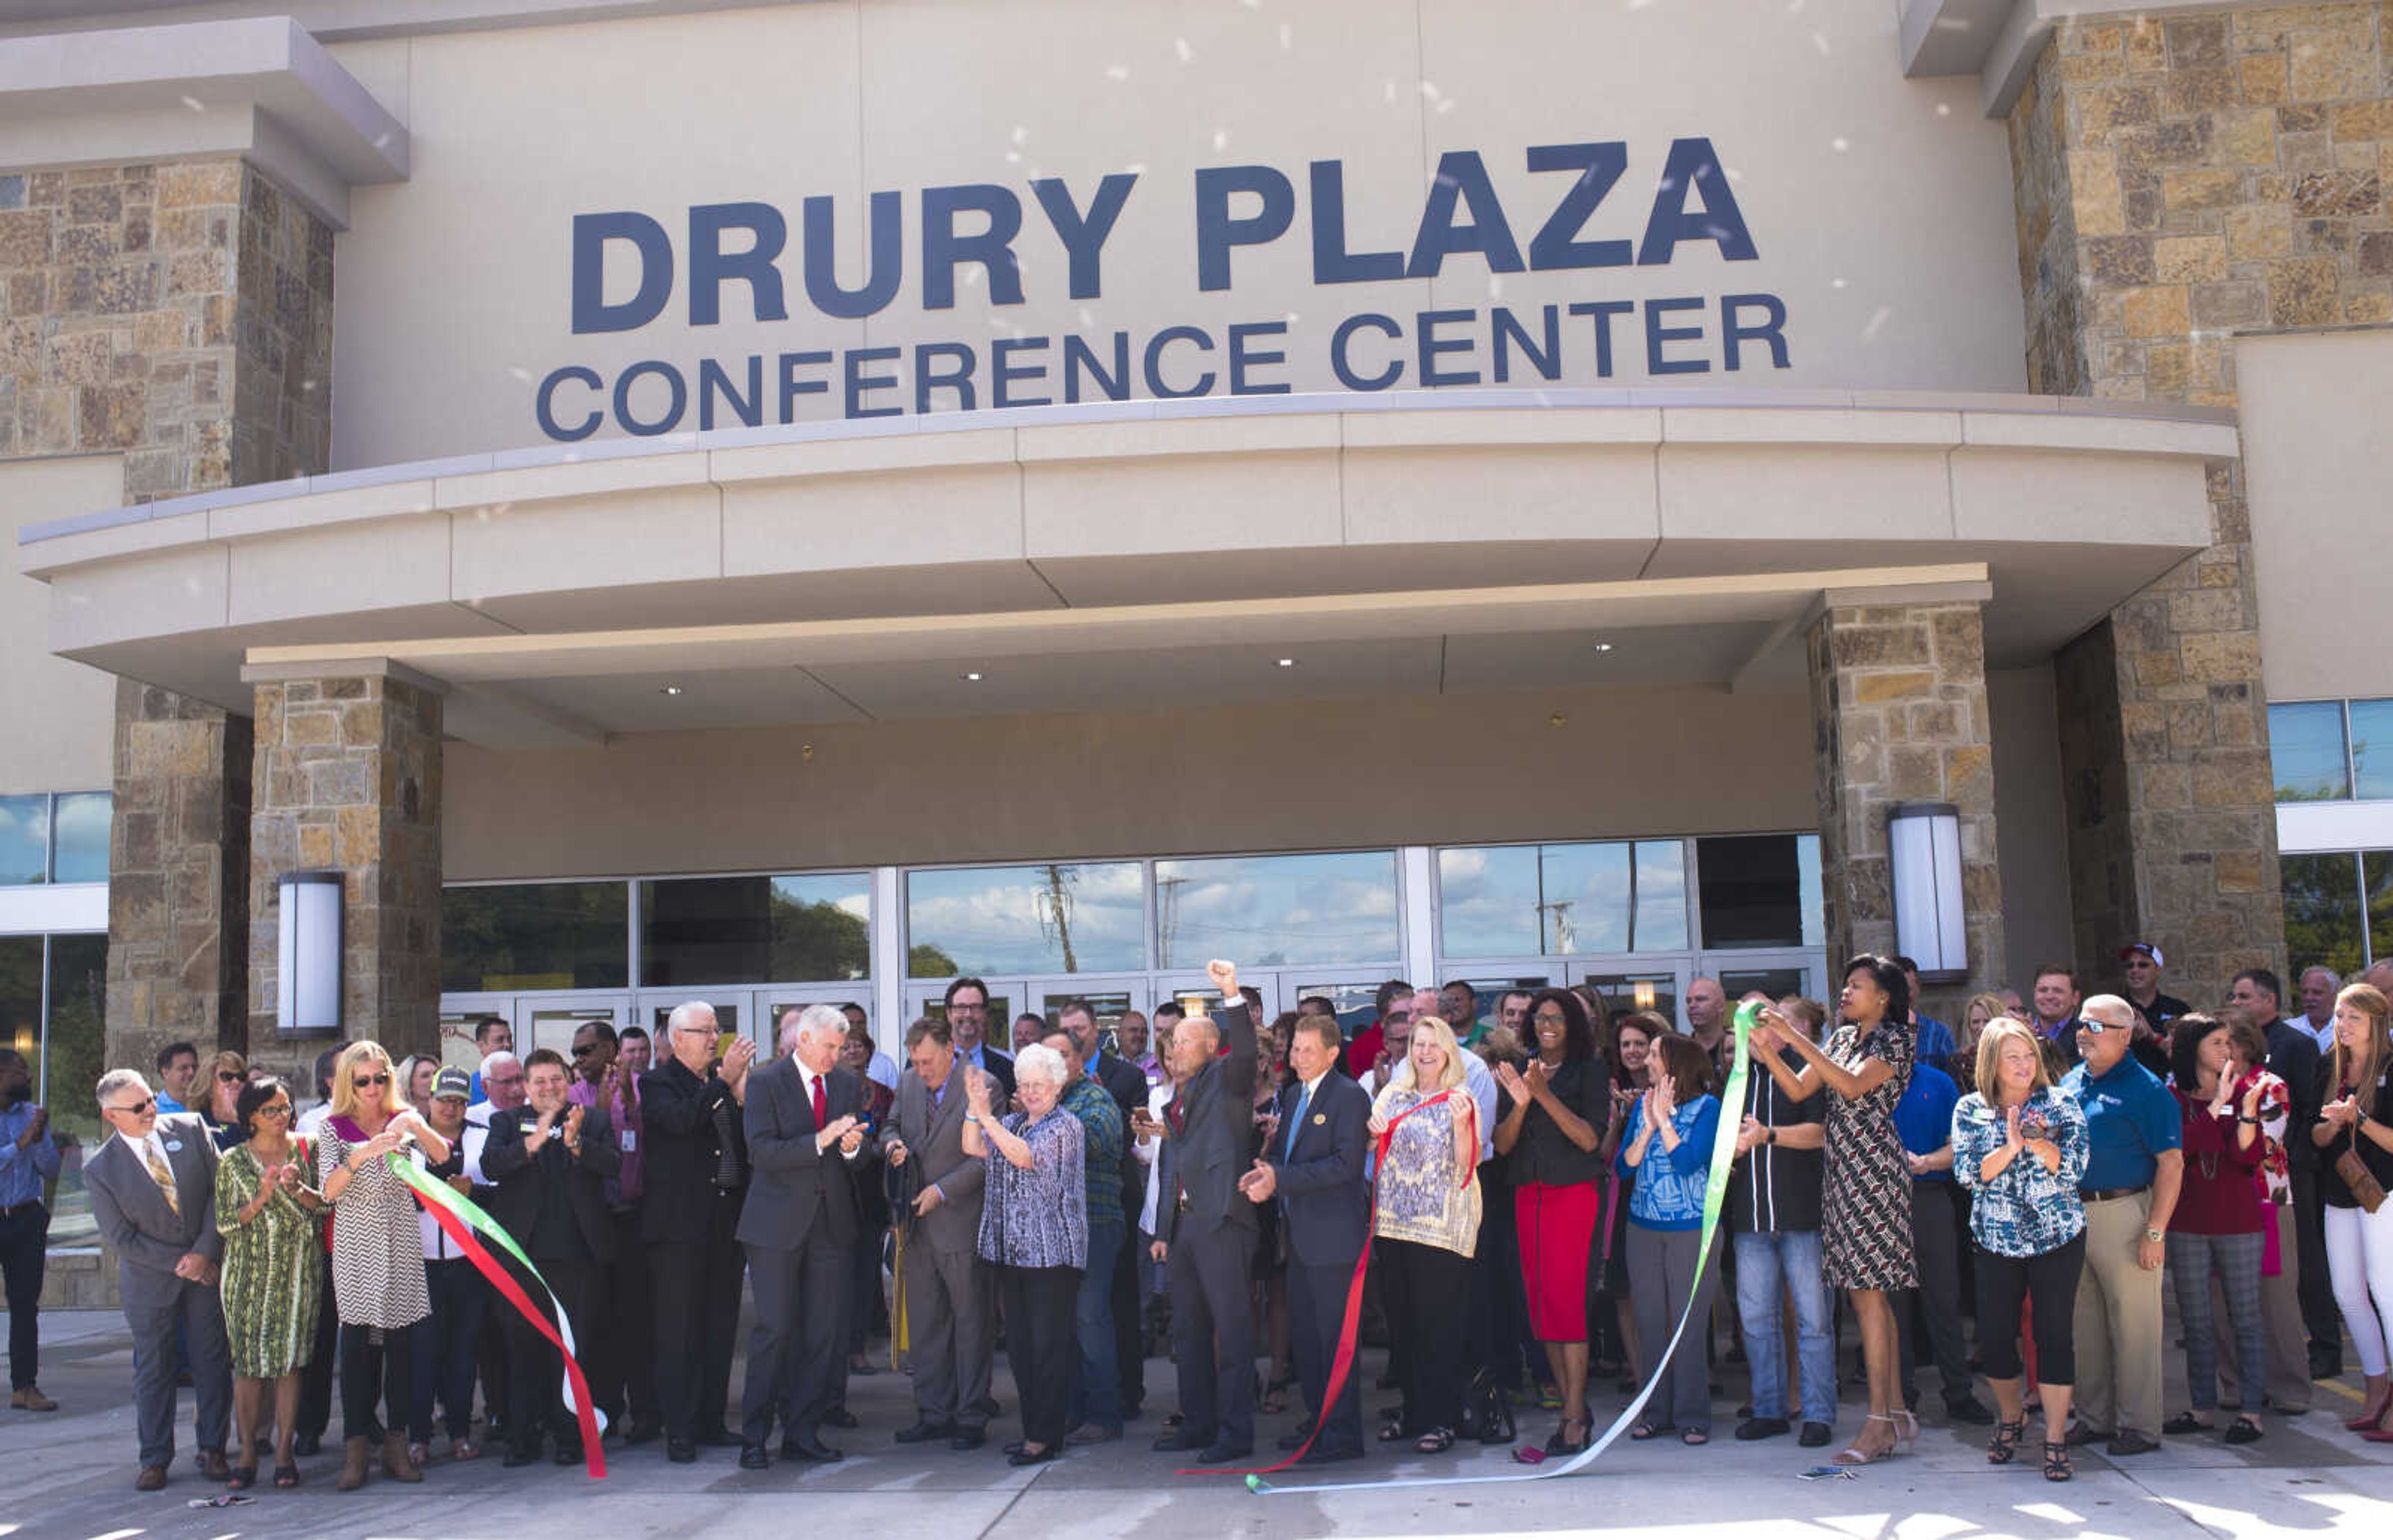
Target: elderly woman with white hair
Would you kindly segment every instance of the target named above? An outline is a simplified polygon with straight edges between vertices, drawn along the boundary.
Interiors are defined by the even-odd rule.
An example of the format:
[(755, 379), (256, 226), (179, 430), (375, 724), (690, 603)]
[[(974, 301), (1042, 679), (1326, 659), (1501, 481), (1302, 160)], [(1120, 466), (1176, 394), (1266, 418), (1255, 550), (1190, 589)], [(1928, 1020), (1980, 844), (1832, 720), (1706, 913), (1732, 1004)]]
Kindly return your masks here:
[(1024, 1430), (1023, 1440), (1007, 1450), (1012, 1465), (1027, 1466), (1053, 1460), (1062, 1451), (1078, 1355), (1074, 1310), (1088, 1259), (1083, 1131), (1078, 1119), (1059, 1107), (1068, 1067), (1055, 1050), (1035, 1043), (1014, 1058), (1015, 1096), (1023, 1110), (1000, 1119), (991, 1107), (996, 1084), (986, 1073), (972, 1071), (967, 1086), (970, 1119), (962, 1134), (963, 1152), (985, 1161), (987, 1176), (979, 1240), (979, 1254), (998, 1269)]

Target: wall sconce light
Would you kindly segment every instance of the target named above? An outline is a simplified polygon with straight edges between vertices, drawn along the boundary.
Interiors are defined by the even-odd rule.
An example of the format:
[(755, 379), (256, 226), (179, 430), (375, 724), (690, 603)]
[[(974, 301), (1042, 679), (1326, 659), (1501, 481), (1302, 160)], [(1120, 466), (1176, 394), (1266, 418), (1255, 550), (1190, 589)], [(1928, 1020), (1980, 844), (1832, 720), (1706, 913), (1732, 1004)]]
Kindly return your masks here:
[(343, 874), (336, 871), (305, 871), (287, 874), (281, 880), (277, 965), (277, 1030), (288, 1033), (336, 1033), (341, 1027)]
[(1955, 983), (1966, 980), (1969, 973), (1958, 809), (1950, 803), (1899, 803), (1890, 811), (1889, 843), (1897, 950), (1917, 961), (1922, 983)]
[(1632, 996), (1636, 1011), (1646, 1011), (1654, 1010), (1657, 1002), (1656, 989), (1654, 981), (1641, 979), (1633, 982)]

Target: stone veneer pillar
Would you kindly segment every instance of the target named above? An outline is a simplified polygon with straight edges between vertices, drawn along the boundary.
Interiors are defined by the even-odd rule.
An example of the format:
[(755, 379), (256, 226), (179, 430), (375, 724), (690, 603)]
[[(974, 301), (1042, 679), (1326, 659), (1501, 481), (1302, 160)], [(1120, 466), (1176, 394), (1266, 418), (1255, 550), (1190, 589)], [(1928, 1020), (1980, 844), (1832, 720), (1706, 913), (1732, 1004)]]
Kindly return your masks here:
[[(120, 452), (129, 503), (324, 471), (330, 464), (333, 228), (247, 163), (229, 156), (183, 162), (0, 171), (0, 457)], [(148, 1071), (156, 1048), (177, 1038), (247, 1051), (250, 726), (243, 716), (130, 682), (117, 693), (106, 1060)]]
[[(2048, 43), (2009, 119), (2031, 389), (2118, 399), (2236, 406), (2234, 334), (2252, 330), (2393, 324), (2393, 219), (2384, 193), (2393, 176), (2393, 13), (2373, 3), (2238, 7), (2191, 16), (2071, 19)], [(2151, 939), (2168, 954), (2173, 992), (2215, 1002), (2241, 968), (2285, 966), (2274, 808), (2248, 514), (2240, 461), (2210, 468), (2213, 544), (2113, 612), (2056, 659), (2078, 960), (2108, 983), (2125, 942)]]
[(294, 870), (338, 869), (344, 874), (342, 1038), (379, 1040), (397, 1060), (412, 1052), (438, 1053), (441, 853), (442, 698), (426, 682), (390, 669), (347, 676), (258, 682), (255, 686), (255, 750), (249, 893), (249, 1032), (252, 1042), (271, 1042), (276, 1028), (279, 879)]
[[(2005, 966), (2001, 878), (1996, 863), (1994, 794), (1981, 605), (1969, 601), (1824, 609), (1810, 627), (1807, 642), (1813, 724), (1826, 941), (1832, 968), (1857, 952), (1896, 953), (1887, 814), (1899, 802), (1949, 803), (1960, 809), (1969, 979), (1937, 993), (1958, 995), (1998, 985)], [(1838, 980), (1823, 981), (1832, 1003)]]

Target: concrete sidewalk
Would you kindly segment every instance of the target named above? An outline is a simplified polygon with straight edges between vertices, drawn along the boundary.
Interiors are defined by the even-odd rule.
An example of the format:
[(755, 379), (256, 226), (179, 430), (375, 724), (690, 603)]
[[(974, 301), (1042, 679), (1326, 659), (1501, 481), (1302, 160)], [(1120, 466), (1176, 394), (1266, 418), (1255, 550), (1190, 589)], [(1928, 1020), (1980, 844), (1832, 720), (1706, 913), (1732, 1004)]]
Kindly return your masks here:
[[(2261, 1444), (2231, 1449), (2212, 1437), (2168, 1440), (2162, 1452), (2117, 1462), (2081, 1449), (2075, 1482), (2042, 1481), (2031, 1443), (2007, 1469), (1984, 1463), (1984, 1429), (1928, 1426), (1915, 1453), (1835, 1481), (1795, 1479), (1829, 1452), (1798, 1450), (1789, 1439), (1741, 1445), (1731, 1437), (1742, 1371), (1726, 1368), (1710, 1446), (1621, 1441), (1586, 1474), (1563, 1480), (1420, 1488), (1386, 1484), (1412, 1477), (1518, 1474), (1508, 1451), (1467, 1443), (1433, 1459), (1376, 1444), (1366, 1461), (1282, 1478), (1291, 1489), (1334, 1481), (1382, 1483), (1358, 1492), (1251, 1495), (1235, 1477), (1175, 1477), (1176, 1459), (1149, 1452), (1158, 1415), (1173, 1404), (1171, 1367), (1149, 1361), (1150, 1414), (1123, 1442), (1072, 1450), (1062, 1462), (1021, 1471), (1006, 1467), (996, 1447), (1015, 1434), (1012, 1377), (1000, 1362), (997, 1392), (1006, 1408), (988, 1448), (970, 1455), (898, 1448), (890, 1434), (912, 1418), (905, 1377), (885, 1371), (852, 1381), (850, 1402), (865, 1426), (830, 1438), (849, 1455), (842, 1465), (740, 1472), (732, 1451), (705, 1451), (695, 1467), (667, 1464), (660, 1445), (608, 1446), (610, 1474), (603, 1484), (547, 1464), (505, 1472), (493, 1455), (464, 1466), (438, 1458), (420, 1486), (375, 1479), (361, 1494), (334, 1493), (335, 1454), (302, 1461), (307, 1485), (224, 1509), (188, 1506), (216, 1494), (190, 1461), (190, 1393), (185, 1391), (174, 1478), (163, 1494), (137, 1494), (129, 1343), (120, 1316), (98, 1312), (44, 1312), (44, 1389), (63, 1404), (57, 1414), (0, 1413), (0, 1538), (189, 1537), (584, 1537), (601, 1524), (608, 1535), (788, 1536), (793, 1524), (822, 1533), (954, 1540), (994, 1534), (1150, 1540), (1217, 1540), (1238, 1535), (1660, 1534), (1689, 1540), (1756, 1534), (1939, 1540), (1959, 1535), (2331, 1534), (2382, 1536), (2393, 1523), (2393, 1447), (2366, 1444), (2339, 1426), (2357, 1407), (2357, 1379), (2321, 1388), (2317, 1411), (2294, 1421), (2274, 1417)], [(1600, 1429), (1627, 1401), (1608, 1385), (1595, 1400)], [(1261, 1419), (1264, 1447), (1294, 1424), (1294, 1413)], [(1524, 1411), (1523, 1433), (1543, 1439), (1552, 1415)], [(1838, 1433), (1850, 1436), (1860, 1419), (1849, 1405)], [(1366, 1411), (1390, 1397), (1366, 1388)]]

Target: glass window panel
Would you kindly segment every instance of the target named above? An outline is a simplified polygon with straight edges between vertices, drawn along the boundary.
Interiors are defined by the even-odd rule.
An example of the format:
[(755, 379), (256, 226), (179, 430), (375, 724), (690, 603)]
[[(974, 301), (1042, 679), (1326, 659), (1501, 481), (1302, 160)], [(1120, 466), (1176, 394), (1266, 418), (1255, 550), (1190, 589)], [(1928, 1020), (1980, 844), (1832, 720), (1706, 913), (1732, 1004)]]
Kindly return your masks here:
[(915, 871), (907, 876), (909, 973), (914, 977), (1130, 971), (1144, 967), (1144, 868), (1136, 861)]
[(628, 884), (621, 881), (512, 884), (447, 888), (443, 894), (442, 989), (451, 993), (581, 988), (621, 988), (628, 982)]
[[(741, 1033), (741, 1011), (737, 1003), (710, 1002), (713, 1006), (718, 1029), (718, 1049)], [(649, 1030), (652, 1040), (652, 1064), (660, 1064), (669, 1051), (668, 1020), (674, 1006), (658, 1006), (653, 1009)]]
[(45, 882), (47, 869), (49, 833), (49, 798), (46, 795), (0, 797), (0, 885), (30, 885)]
[(2370, 959), (2372, 962), (2393, 959), (2393, 851), (2373, 851), (2363, 854), (2370, 940)]
[(604, 1022), (620, 1028), (622, 1024), (613, 1006), (538, 1007), (530, 1011), (529, 1034), (518, 1033), (517, 1052), (526, 1055), (541, 1049), (552, 1049), (571, 1063), (571, 1042), (582, 1024), (594, 1021)]
[(2269, 707), (2272, 770), (2277, 802), (2336, 800), (2350, 797), (2344, 732), (2344, 707), (2339, 701), (2273, 704)]
[(2393, 799), (2393, 699), (2355, 700), (2348, 704), (2350, 744), (2356, 780), (2352, 794), (2360, 799)]
[[(1477, 997), (1477, 1014), (1473, 1025), (1494, 1026), (1498, 1024), (1500, 1004), (1505, 995), (1516, 990), (1531, 993), (1549, 985), (1547, 974), (1500, 976), (1471, 976), (1463, 980), (1471, 985)], [(1440, 974), (1440, 989), (1450, 980), (1449, 975)]]
[(2364, 940), (2356, 854), (2332, 853), (2281, 856), (2281, 874), (2288, 959), (2295, 979), (2304, 968), (2321, 964), (2346, 976), (2361, 964)]
[(1355, 1033), (1378, 1019), (1377, 992), (1385, 980), (1351, 980), (1344, 982), (1310, 982), (1298, 984), (1288, 995), (1290, 1009), (1298, 1008), (1306, 998), (1314, 997), (1326, 998), (1333, 1006), (1344, 1036), (1351, 1039)]
[(1448, 956), (1559, 955), (1683, 949), (1688, 944), (1683, 841), (1667, 841), (1458, 848), (1440, 851), (1440, 904), (1443, 952)]
[[(478, 1072), (483, 1055), (477, 1040), (477, 1033), (482, 1022), (493, 1016), (506, 1019), (503, 1011), (477, 1010), (464, 1012), (443, 1011), (439, 1017), (440, 1060), (444, 1066), (463, 1068), (470, 1074)], [(510, 1020), (510, 1039), (512, 1036), (512, 1024)]]
[(1809, 970), (1799, 967), (1738, 970), (1721, 970), (1718, 979), (1728, 999), (1733, 1003), (1741, 1000), (1745, 995), (1759, 990), (1774, 1000), (1808, 993)]
[(111, 796), (107, 792), (65, 793), (56, 797), (51, 823), (54, 846), (52, 880), (57, 882), (98, 882), (108, 881)]
[(1399, 956), (1396, 867), (1393, 851), (1171, 860), (1156, 862), (1158, 968), (1191, 967), (1214, 957), (1230, 957), (1252, 966), (1365, 961)]
[(104, 933), (53, 935), (49, 949), (49, 1016), (40, 1075), (53, 1134), (60, 1135), (62, 1169), (54, 1193), (51, 1246), (97, 1245), (97, 1233), (81, 1174), (84, 1162), (96, 1153), (107, 1130), (101, 1127), (92, 1091), (105, 1069), (104, 1030), (108, 939)]
[(1818, 877), (1816, 836), (1762, 835), (1702, 838), (1696, 844), (1704, 945), (1707, 948), (1817, 946), (1820, 923), (1815, 910), (1807, 910), (1803, 841), (1810, 838), (1811, 880), (1816, 903)]
[(642, 984), (647, 986), (684, 986), (781, 980), (862, 980), (870, 972), (870, 880), (861, 872), (822, 875), (652, 881), (641, 882)]
[(1537, 886), (1542, 846), (1524, 845), (1442, 849), (1438, 854), (1441, 949), (1450, 957), (1534, 956), (1545, 953)]
[(1651, 1011), (1677, 1028), (1680, 1020), (1678, 982), (1675, 973), (1633, 973), (1590, 974), (1583, 981), (1599, 990), (1613, 1019), (1631, 1011)]
[(1636, 890), (1635, 922), (1629, 949), (1635, 951), (1677, 950), (1689, 946), (1684, 842), (1675, 841), (1640, 841), (1636, 845)]
[(1131, 1008), (1132, 997), (1128, 991), (1106, 990), (1081, 994), (1049, 995), (1044, 1001), (1044, 1023), (1052, 1029), (1059, 1024), (1062, 1008), (1075, 1000), (1083, 1001), (1091, 1008), (1097, 1027), (1101, 1051), (1115, 1051), (1117, 1043), (1116, 1033), (1122, 1016)]

